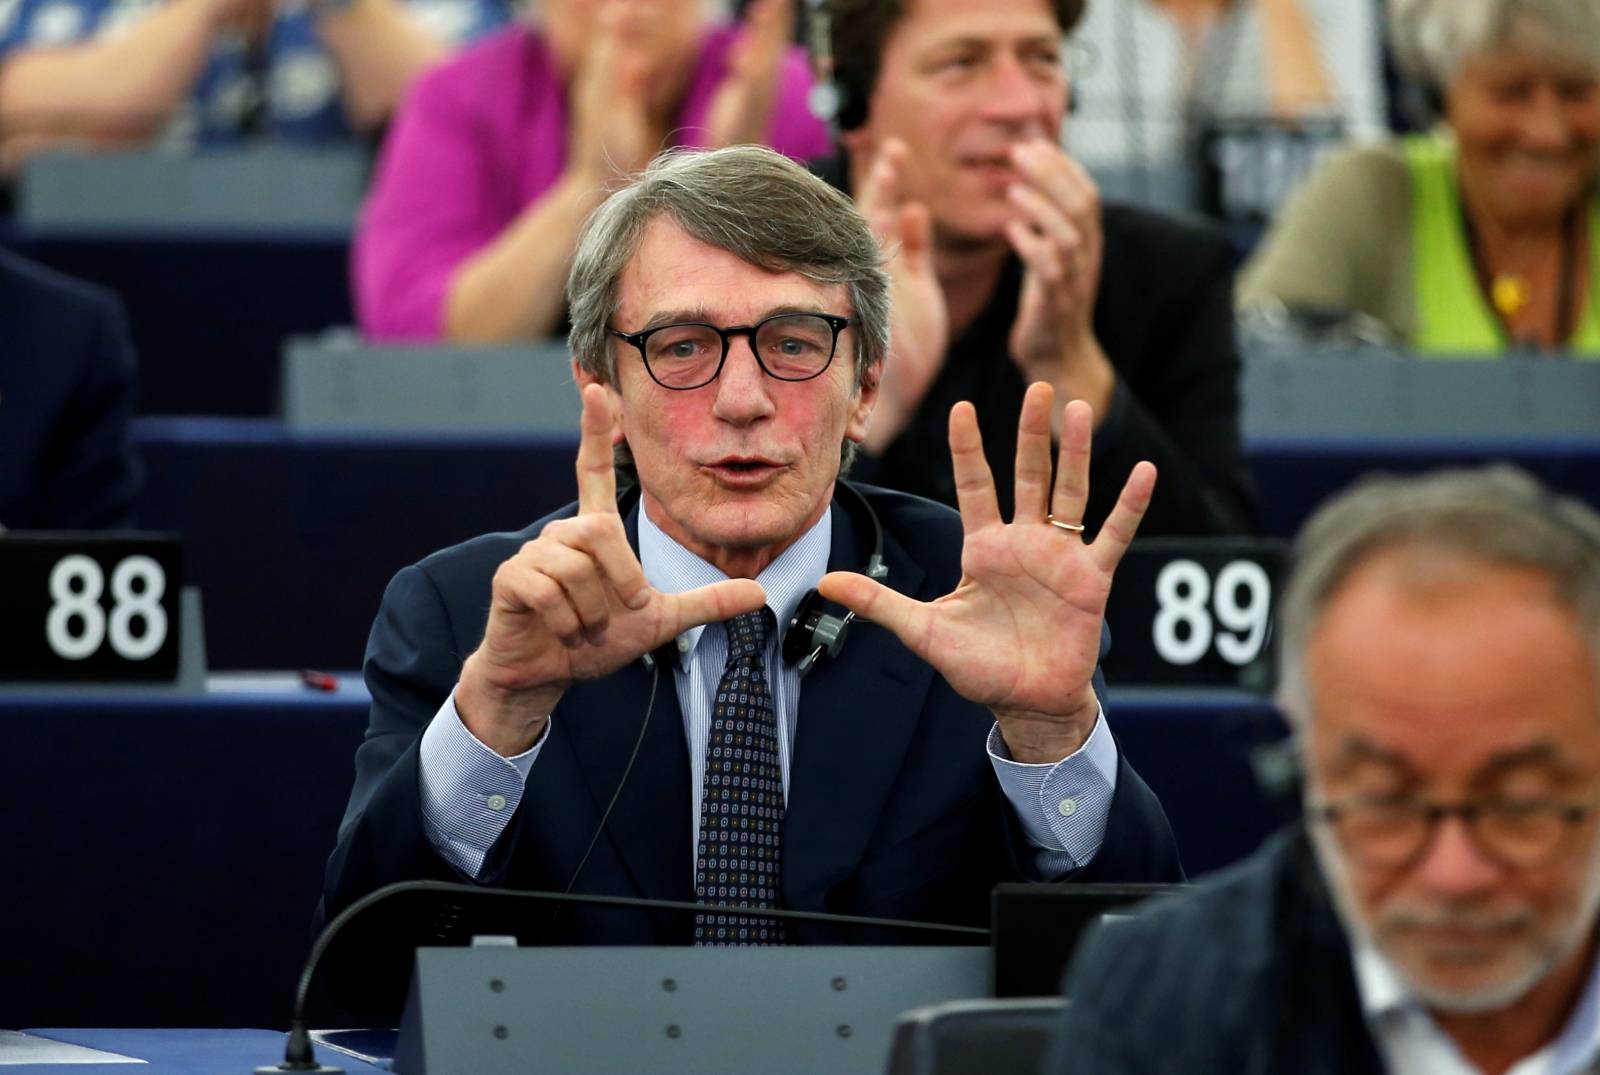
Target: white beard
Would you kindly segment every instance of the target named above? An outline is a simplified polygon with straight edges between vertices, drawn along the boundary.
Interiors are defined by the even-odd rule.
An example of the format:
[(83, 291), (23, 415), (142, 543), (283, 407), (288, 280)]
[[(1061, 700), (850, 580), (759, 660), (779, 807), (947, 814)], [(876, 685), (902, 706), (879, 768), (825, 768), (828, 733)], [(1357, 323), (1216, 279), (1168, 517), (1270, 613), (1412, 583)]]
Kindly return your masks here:
[(1337, 911), (1354, 945), (1366, 945), (1384, 957), (1411, 995), (1430, 1009), (1444, 1013), (1466, 1015), (1498, 1011), (1514, 1004), (1569, 958), (1588, 940), (1600, 919), (1600, 840), (1590, 850), (1590, 864), (1573, 914), (1545, 937), (1543, 945), (1529, 956), (1507, 979), (1468, 990), (1447, 989), (1416, 978), (1405, 963), (1384, 947), (1361, 912), (1353, 894), (1349, 873), (1336, 838), (1327, 825), (1308, 826), (1317, 858)]

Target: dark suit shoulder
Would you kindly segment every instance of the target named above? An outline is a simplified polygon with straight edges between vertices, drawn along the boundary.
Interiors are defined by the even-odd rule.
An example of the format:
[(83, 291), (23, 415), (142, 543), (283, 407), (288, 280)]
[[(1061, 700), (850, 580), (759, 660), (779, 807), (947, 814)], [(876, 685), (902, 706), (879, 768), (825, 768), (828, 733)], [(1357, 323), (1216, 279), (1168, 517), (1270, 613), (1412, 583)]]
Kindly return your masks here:
[[(1370, 1046), (1362, 1035), (1350, 976), (1348, 950), (1317, 888), (1306, 885), (1307, 848), (1301, 835), (1283, 832), (1243, 862), (1184, 891), (1153, 902), (1131, 918), (1095, 928), (1079, 947), (1067, 976), (1068, 1008), (1049, 1073), (1083, 1070), (1139, 1075), (1180, 1071), (1225, 1071), (1243, 1073), (1366, 1071)], [(1337, 1054), (1332, 1062), (1302, 1058)]]
[[(915, 495), (870, 485), (852, 483), (872, 506), (884, 531), (886, 548), (896, 546), (925, 573), (924, 587), (942, 595), (952, 589), (960, 576), (960, 560), (963, 543), (963, 532), (959, 513), (946, 505)], [(868, 538), (863, 534), (859, 539), (864, 545)]]
[(486, 584), (500, 564), (513, 556), (523, 544), (537, 537), (549, 522), (575, 515), (577, 506), (574, 501), (518, 530), (484, 534), (431, 553), (414, 565), (437, 584), (443, 593), (456, 594), (462, 585)]
[(1177, 275), (1189, 275), (1223, 266), (1231, 269), (1233, 249), (1226, 236), (1214, 223), (1194, 216), (1182, 216), (1112, 201), (1103, 206), (1102, 217), (1107, 263), (1116, 266), (1130, 264), (1147, 273), (1154, 269)]
[[(1255, 948), (1268, 939), (1263, 926), (1270, 909), (1277, 904), (1279, 889), (1291, 865), (1292, 851), (1284, 836), (1276, 837), (1251, 856), (1205, 878), (1185, 890), (1152, 900), (1135, 916), (1116, 924), (1116, 928), (1090, 938), (1095, 943), (1113, 944), (1118, 948), (1162, 948), (1169, 942), (1193, 946), (1201, 958), (1239, 958), (1244, 948)], [(1086, 954), (1095, 946), (1086, 942)]]
[(55, 316), (102, 316), (119, 313), (121, 307), (120, 300), (108, 289), (64, 274), (0, 248), (0, 301), (35, 318), (43, 319)]

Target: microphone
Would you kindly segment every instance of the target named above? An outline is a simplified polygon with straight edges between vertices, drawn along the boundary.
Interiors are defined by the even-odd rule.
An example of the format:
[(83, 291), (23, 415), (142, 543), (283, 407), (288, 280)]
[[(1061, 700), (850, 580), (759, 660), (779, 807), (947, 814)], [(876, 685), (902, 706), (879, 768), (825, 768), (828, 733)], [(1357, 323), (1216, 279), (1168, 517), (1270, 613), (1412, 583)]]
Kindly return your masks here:
[(418, 923), (439, 918), (432, 905), (446, 905), (452, 924), (463, 918), (461, 903), (498, 903), (504, 906), (558, 904), (573, 904), (621, 909), (733, 915), (964, 937), (987, 943), (991, 932), (982, 927), (783, 909), (530, 890), (491, 889), (478, 886), (438, 881), (414, 881), (389, 884), (353, 902), (330, 921), (314, 942), (297, 984), (284, 1059), (279, 1065), (255, 1067), (253, 1075), (274, 1075), (281, 1072), (309, 1072), (321, 1075), (343, 1075), (343, 1069), (321, 1066), (315, 1058), (305, 1015), (308, 994), (319, 965), (331, 944), (355, 921), (376, 905), (387, 904), (389, 911), (407, 910), (406, 920)]

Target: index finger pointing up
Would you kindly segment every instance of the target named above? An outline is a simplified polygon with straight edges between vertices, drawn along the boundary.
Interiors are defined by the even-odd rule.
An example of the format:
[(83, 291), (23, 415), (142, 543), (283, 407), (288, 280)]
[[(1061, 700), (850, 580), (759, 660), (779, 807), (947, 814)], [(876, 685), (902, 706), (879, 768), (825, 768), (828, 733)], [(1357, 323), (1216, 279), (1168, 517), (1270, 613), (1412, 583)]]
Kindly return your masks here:
[(585, 387), (582, 394), (581, 436), (576, 465), (579, 514), (604, 513), (617, 514), (612, 438), (613, 424), (611, 405), (605, 388), (597, 383)]

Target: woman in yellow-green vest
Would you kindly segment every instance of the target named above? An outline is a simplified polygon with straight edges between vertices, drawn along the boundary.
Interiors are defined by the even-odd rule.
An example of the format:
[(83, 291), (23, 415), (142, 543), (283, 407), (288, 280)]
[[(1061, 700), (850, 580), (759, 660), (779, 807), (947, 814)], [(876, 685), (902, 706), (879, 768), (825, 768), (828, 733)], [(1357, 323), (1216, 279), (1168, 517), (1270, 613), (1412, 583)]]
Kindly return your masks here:
[(1241, 313), (1277, 301), (1293, 310), (1370, 315), (1388, 327), (1397, 341), (1424, 355), (1489, 356), (1528, 349), (1600, 359), (1600, 202), (1595, 185), (1600, 156), (1600, 0), (1391, 0), (1392, 40), (1404, 67), (1436, 88), (1444, 109), (1439, 131), (1386, 144), (1348, 149), (1325, 161), (1285, 207), (1240, 277), (1237, 300)]

